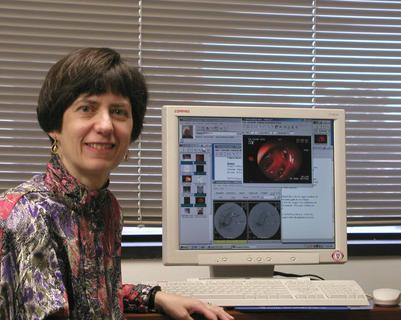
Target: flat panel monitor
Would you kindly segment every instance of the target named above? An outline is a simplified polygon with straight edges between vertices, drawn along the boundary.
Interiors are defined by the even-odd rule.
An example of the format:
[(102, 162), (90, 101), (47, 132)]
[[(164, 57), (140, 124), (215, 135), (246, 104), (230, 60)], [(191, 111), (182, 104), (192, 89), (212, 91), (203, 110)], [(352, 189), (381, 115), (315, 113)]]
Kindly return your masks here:
[(282, 264), (301, 264), (344, 263), (347, 259), (346, 228), (345, 155), (345, 123), (343, 110), (307, 108), (286, 108), (207, 106), (164, 106), (162, 110), (163, 206), (163, 263), (169, 265), (248, 266), (262, 266)]

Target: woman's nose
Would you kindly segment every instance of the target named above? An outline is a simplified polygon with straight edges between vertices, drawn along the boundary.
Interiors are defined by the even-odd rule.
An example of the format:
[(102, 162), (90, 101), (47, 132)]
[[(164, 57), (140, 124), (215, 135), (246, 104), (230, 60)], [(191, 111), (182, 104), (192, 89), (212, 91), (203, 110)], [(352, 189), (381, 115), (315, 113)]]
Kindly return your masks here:
[(111, 116), (108, 112), (100, 112), (97, 117), (95, 127), (96, 127), (96, 131), (103, 134), (108, 134), (112, 132), (113, 130), (113, 124)]

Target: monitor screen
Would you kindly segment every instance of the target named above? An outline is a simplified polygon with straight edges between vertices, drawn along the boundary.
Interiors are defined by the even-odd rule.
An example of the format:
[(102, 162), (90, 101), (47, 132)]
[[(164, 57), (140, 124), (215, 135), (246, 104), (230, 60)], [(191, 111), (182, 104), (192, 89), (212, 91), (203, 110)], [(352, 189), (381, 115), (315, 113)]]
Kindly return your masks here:
[(163, 111), (163, 261), (167, 264), (202, 265), (233, 265), (343, 263), (347, 260), (346, 239), (345, 166), (344, 115), (342, 110), (286, 108), (235, 107), (219, 106), (164, 106)]

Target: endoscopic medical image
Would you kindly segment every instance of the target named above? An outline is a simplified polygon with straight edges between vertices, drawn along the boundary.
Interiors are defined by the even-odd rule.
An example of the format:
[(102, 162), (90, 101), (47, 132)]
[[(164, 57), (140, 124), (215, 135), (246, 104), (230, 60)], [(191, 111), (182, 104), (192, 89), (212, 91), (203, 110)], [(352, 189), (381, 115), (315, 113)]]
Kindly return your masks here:
[(246, 135), (243, 139), (243, 158), (244, 164), (243, 177), (244, 183), (312, 183), (311, 147), (311, 136), (262, 136), (264, 135), (252, 136)]

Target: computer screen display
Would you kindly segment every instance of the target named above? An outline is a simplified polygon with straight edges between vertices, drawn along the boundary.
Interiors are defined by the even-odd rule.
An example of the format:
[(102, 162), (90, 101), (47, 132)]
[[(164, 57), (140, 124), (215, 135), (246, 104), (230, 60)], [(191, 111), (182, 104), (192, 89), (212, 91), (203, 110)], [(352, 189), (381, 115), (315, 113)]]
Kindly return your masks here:
[(342, 110), (301, 109), (297, 108), (279, 109), (274, 108), (198, 106), (164, 106), (163, 111), (163, 259), (166, 264), (187, 264), (223, 265), (314, 263), (341, 263), (346, 261), (346, 231), (344, 153), (344, 114)]

